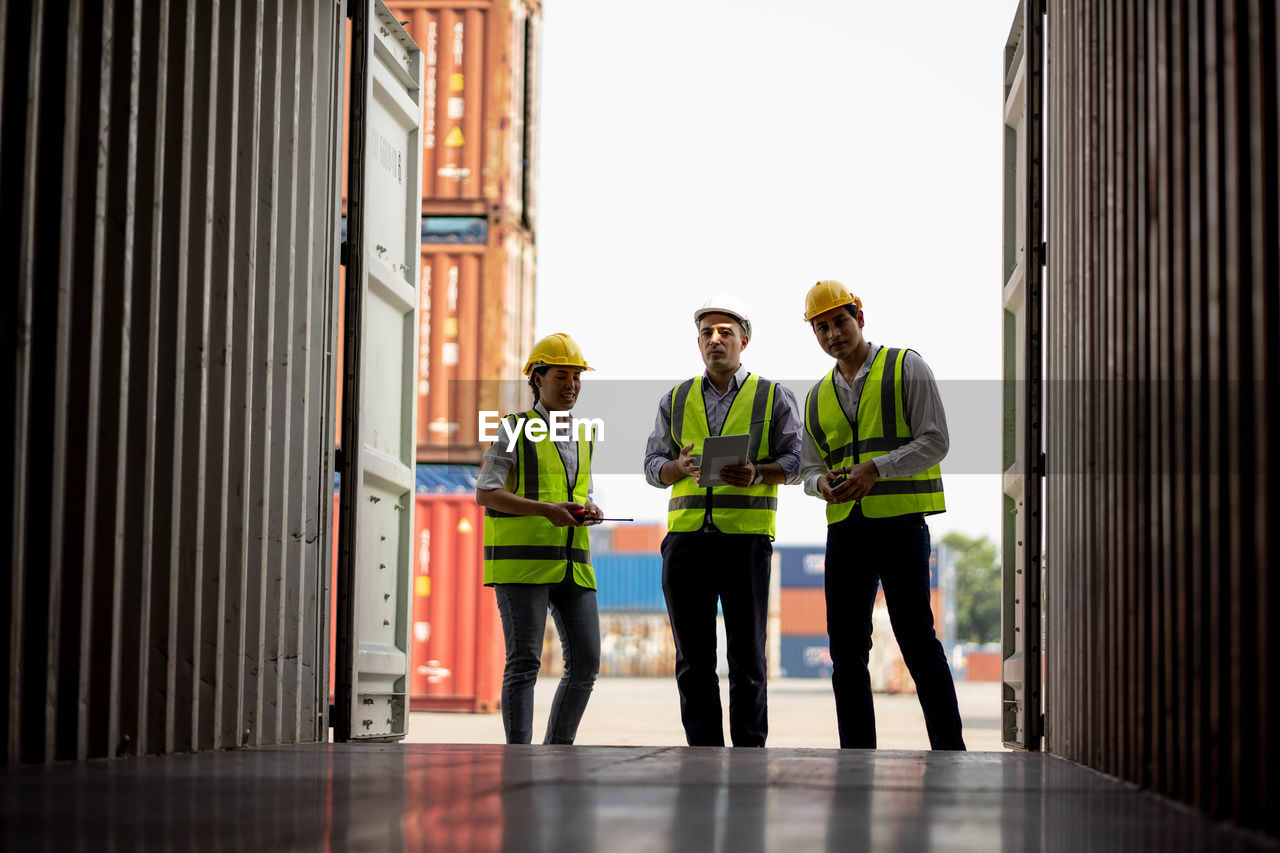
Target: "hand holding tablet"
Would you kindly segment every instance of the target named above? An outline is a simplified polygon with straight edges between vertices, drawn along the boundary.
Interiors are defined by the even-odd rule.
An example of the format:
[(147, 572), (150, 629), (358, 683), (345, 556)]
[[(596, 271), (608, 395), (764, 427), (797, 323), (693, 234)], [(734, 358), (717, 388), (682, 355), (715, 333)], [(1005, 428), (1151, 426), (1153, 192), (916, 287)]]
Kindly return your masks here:
[(708, 437), (704, 442), (701, 457), (701, 475), (697, 485), (703, 487), (731, 485), (720, 478), (724, 466), (736, 465), (741, 466), (748, 464), (748, 456), (749, 434), (744, 434)]

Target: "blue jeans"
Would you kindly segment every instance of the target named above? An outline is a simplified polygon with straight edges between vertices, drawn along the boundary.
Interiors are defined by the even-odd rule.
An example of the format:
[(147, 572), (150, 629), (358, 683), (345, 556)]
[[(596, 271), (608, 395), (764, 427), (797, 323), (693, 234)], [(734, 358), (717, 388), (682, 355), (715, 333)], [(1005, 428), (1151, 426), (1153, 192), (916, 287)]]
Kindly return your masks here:
[(578, 586), (569, 571), (565, 579), (555, 584), (494, 584), (504, 633), (506, 657), (501, 698), (503, 722), (508, 744), (531, 744), (535, 684), (540, 665), (546, 616), (549, 606), (562, 644), (564, 672), (552, 702), (544, 744), (572, 744), (599, 671), (600, 659), (600, 638), (596, 591)]

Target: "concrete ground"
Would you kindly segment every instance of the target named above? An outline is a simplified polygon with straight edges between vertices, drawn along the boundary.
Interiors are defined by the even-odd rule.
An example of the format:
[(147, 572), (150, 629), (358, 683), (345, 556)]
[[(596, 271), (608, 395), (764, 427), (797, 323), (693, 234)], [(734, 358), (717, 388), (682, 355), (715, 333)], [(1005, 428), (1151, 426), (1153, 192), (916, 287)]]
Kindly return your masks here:
[[(609, 677), (599, 679), (581, 724), (577, 741), (581, 745), (640, 746), (676, 746), (685, 745), (674, 678), (657, 677), (641, 678)], [(769, 682), (770, 747), (838, 748), (834, 702), (828, 679), (778, 679)], [(413, 712), (407, 742), (500, 744), (505, 741), (500, 715), (446, 712)], [(1000, 733), (1001, 686), (997, 683), (958, 681), (956, 687), (966, 743), (970, 752), (1003, 750)], [(882, 749), (928, 750), (929, 744), (916, 694), (875, 694), (878, 746)], [(535, 693), (535, 740), (540, 741), (558, 678), (540, 678)], [(728, 680), (721, 679), (722, 704), (726, 711), (725, 730), (727, 734)]]

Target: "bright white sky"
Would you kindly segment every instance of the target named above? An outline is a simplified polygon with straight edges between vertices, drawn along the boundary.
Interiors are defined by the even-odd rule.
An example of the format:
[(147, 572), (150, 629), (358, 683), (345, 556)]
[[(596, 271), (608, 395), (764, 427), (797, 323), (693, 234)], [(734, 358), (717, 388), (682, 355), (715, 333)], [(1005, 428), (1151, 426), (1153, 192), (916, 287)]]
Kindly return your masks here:
[[(544, 14), (535, 338), (560, 330), (575, 337), (598, 372), (586, 374), (576, 416), (599, 416), (592, 408), (592, 382), (641, 379), (677, 381), (702, 372), (691, 311), (717, 291), (735, 293), (750, 310), (755, 331), (742, 360), (751, 371), (785, 382), (800, 395), (832, 365), (801, 318), (804, 293), (819, 278), (839, 279), (863, 299), (869, 341), (916, 348), (940, 379), (952, 433), (952, 450), (943, 466), (949, 510), (929, 520), (936, 539), (950, 530), (1000, 539), (1002, 52), (1018, 0), (885, 2), (793, 0), (652, 0), (626, 4), (593, 0), (546, 0)], [(635, 475), (597, 475), (595, 496), (607, 514), (664, 519), (666, 492), (648, 486), (639, 472), (643, 447), (635, 447)], [(777, 544), (815, 544), (826, 539), (822, 504), (793, 486), (781, 488)], [(657, 399), (646, 382), (638, 406), (651, 429)]]

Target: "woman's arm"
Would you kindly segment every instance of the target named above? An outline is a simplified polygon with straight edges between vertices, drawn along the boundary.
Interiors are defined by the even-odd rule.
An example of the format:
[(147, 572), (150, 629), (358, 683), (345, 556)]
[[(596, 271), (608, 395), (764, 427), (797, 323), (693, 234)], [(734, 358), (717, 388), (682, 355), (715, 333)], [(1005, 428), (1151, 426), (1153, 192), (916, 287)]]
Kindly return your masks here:
[(483, 507), (512, 515), (531, 516), (542, 516), (556, 526), (577, 526), (579, 523), (573, 514), (573, 510), (581, 510), (583, 505), (572, 502), (548, 502), (534, 501), (517, 495), (503, 488), (488, 489), (476, 488), (476, 503)]

